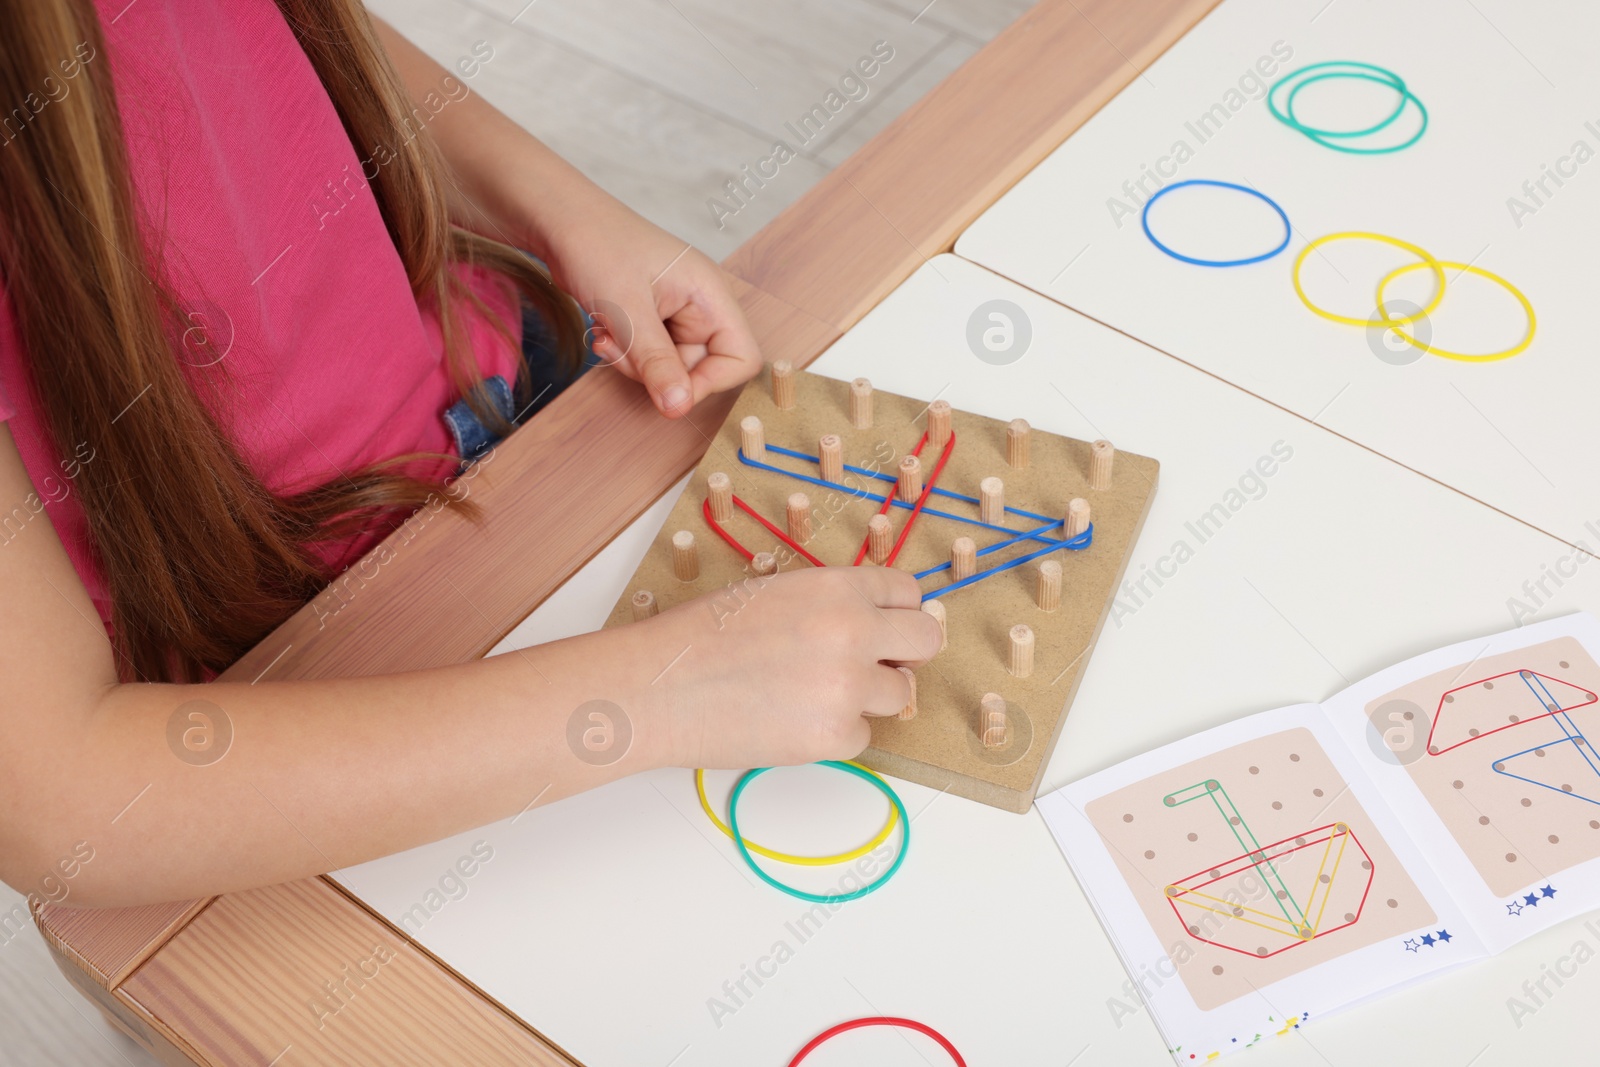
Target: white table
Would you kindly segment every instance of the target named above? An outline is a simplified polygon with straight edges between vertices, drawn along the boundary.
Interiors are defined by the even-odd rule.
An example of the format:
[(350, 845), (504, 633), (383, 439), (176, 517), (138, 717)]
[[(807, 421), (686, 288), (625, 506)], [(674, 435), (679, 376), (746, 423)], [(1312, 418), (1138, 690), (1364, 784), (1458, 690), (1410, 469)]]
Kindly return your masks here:
[[(755, 881), (697, 809), (688, 770), (647, 774), (445, 841), (340, 873), (340, 880), (382, 914), (589, 1065), (783, 1064), (812, 1035), (846, 1018), (879, 1013), (910, 1016), (941, 1029), (974, 1065), (1170, 1063), (1157, 1030), (1123, 987), (1128, 979), (1042, 822), (896, 783), (914, 817), (914, 846), (901, 874), (885, 890), (839, 909), (802, 943), (791, 928), (807, 909)], [(930, 398), (941, 393), (967, 409), (1081, 437), (1102, 436), (1163, 461), (1161, 485), (1130, 571), (1153, 565), (1262, 453), (1285, 441), (1294, 456), (1142, 606), (1105, 630), (1045, 781), (1050, 788), (1158, 743), (1249, 712), (1330, 693), (1352, 679), (1426, 648), (1511, 625), (1506, 599), (1569, 550), (1562, 543), (953, 256), (940, 256), (913, 277), (813, 366), (835, 377), (869, 376), (879, 388)], [(1587, 1043), (1585, 1002), (1600, 992), (1600, 967), (1583, 970), (1517, 1031), (1504, 1001), (1577, 939), (1600, 940), (1575, 926), (1554, 931), (1496, 959), (1257, 1048), (1251, 1055), (1269, 1063), (1430, 1062), (1487, 1064), (1572, 1059)], [(751, 835), (816, 849), (864, 839), (882, 815), (881, 802), (862, 785), (814, 768), (777, 774), (745, 811)], [(671, 501), (656, 506), (506, 641), (509, 648), (595, 627), (606, 616)], [(992, 298), (1013, 301), (1031, 322), (1032, 348), (1009, 367), (979, 361), (963, 340), (971, 311)], [(865, 1030), (813, 1054), (815, 1065), (939, 1063), (940, 1052), (925, 1038)], [(419, 924), (405, 915), (477, 841), (494, 850), (455, 899)], [(707, 1003), (782, 940), (793, 956), (717, 1026)], [(1600, 607), (1600, 567), (1584, 567), (1539, 614)], [(997, 937), (980, 921), (978, 903), (999, 904), (1009, 919)], [(724, 797), (732, 775), (716, 775), (713, 787)], [(1372, 521), (1351, 522), (1357, 502)]]
[[(1561, 538), (1600, 548), (1600, 422), (1595, 418), (1600, 372), (1592, 334), (1594, 250), (1600, 243), (1600, 161), (1573, 157), (1575, 141), (1600, 156), (1600, 73), (1585, 50), (1600, 38), (1600, 5), (1571, 0), (1227, 0), (981, 217), (958, 241), (956, 252)], [(1539, 328), (1529, 351), (1499, 363), (1467, 364), (1402, 350), (1415, 361), (1399, 365), (1379, 358), (1382, 333), (1318, 319), (1295, 296), (1289, 276), (1296, 256), (1317, 237), (1347, 230), (1376, 231), (1418, 244), (1442, 260), (1470, 262), (1518, 284), (1537, 310)], [(1242, 77), (1271, 69), (1272, 78), (1326, 60), (1364, 60), (1398, 72), (1431, 112), (1431, 125), (1418, 143), (1395, 154), (1359, 157), (1332, 151), (1287, 128), (1238, 88)], [(1207, 269), (1170, 259), (1146, 240), (1137, 210), (1159, 183), (1199, 178), (1256, 187), (1282, 205), (1293, 227), (1288, 247), (1275, 258), (1249, 266)], [(1269, 208), (1243, 194), (1190, 188), (1165, 196), (1151, 208), (1151, 227), (1167, 244), (1203, 258), (1231, 258), (1272, 248), (1283, 228)], [(1525, 319), (1515, 300), (1486, 280), (1453, 271), (1444, 301), (1426, 320), (1434, 342), (1461, 351), (1500, 351), (1522, 337)], [(1308, 290), (1323, 306), (1354, 317), (1374, 314), (1378, 278), (1415, 257), (1362, 242), (1338, 242), (1312, 253), (1303, 272)], [(1311, 86), (1302, 96), (1302, 119), (1329, 127), (1386, 116), (1397, 97), (1371, 83), (1345, 80)], [(1394, 293), (1424, 302), (1432, 284), (1425, 270), (1397, 281)], [(1542, 174), (1545, 164), (1569, 174), (1559, 186)], [(1214, 105), (1223, 109), (1202, 129), (1198, 117)], [(1512, 212), (1511, 197), (1533, 210)]]

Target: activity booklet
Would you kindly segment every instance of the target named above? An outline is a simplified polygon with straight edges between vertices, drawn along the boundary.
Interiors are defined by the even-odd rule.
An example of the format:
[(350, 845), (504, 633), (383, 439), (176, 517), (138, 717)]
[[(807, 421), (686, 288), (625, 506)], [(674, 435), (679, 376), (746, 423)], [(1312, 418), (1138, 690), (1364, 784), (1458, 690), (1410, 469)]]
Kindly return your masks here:
[[(1038, 799), (1038, 805), (1179, 1063), (1199, 1062), (1393, 988), (1488, 955), (1600, 904), (1600, 692), (1600, 620), (1577, 614), (1426, 653), (1354, 684), (1326, 701), (1264, 712), (1206, 731), (1121, 763)], [(1138, 983), (1139, 972), (1159, 962), (1167, 981)]]

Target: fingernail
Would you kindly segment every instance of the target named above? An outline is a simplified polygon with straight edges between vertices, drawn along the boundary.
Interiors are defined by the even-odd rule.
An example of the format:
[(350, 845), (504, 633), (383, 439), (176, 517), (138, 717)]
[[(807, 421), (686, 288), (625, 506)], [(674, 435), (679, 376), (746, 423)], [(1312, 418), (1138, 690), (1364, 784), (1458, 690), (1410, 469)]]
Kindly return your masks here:
[(661, 399), (664, 409), (670, 412), (683, 411), (687, 410), (690, 404), (690, 395), (687, 389), (681, 385), (671, 385), (661, 393)]

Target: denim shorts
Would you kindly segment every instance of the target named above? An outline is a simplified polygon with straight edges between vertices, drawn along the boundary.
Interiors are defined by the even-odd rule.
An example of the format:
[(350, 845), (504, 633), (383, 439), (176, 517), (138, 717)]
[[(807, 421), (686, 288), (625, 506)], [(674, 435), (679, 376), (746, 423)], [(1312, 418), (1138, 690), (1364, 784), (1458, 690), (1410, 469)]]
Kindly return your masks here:
[[(583, 360), (575, 370), (564, 367), (556, 352), (553, 331), (537, 309), (523, 302), (521, 313), (523, 354), (527, 365), (515, 387), (507, 383), (502, 375), (493, 375), (480, 382), (476, 388), (481, 396), (514, 427), (531, 419), (563, 390), (600, 360), (592, 351), (587, 351)], [(452, 405), (442, 415), (465, 466), (475, 461), (499, 443), (502, 437), (484, 423), (463, 398)]]

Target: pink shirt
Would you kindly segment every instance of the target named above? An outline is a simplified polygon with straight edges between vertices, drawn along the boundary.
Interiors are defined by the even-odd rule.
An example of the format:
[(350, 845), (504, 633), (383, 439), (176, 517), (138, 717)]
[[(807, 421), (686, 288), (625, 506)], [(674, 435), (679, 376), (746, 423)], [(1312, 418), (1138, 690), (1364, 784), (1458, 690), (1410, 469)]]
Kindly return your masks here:
[[(224, 357), (232, 394), (223, 425), (264, 483), (278, 491), (305, 489), (388, 457), (415, 451), (455, 451), (441, 414), (455, 398), (435, 316), (420, 311), (349, 138), (322, 84), (272, 0), (237, 0), (200, 4), (169, 0), (96, 0), (108, 46), (88, 64), (110, 66), (114, 79), (147, 239), (162, 248), (169, 283)], [(0, 417), (8, 420), (23, 462), (80, 577), (107, 620), (110, 607), (88, 547), (86, 520), (70, 487), (71, 457), (53, 454), (24, 376), (24, 360), (8, 303), (0, 299)], [(482, 373), (514, 379), (517, 352), (480, 316), (462, 308)], [(516, 336), (521, 328), (514, 291), (501, 279), (482, 271), (468, 280)], [(331, 571), (353, 561), (382, 535), (379, 530), (321, 552)]]

